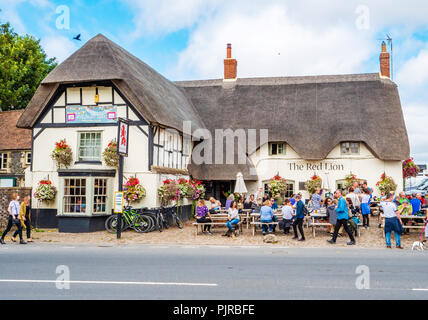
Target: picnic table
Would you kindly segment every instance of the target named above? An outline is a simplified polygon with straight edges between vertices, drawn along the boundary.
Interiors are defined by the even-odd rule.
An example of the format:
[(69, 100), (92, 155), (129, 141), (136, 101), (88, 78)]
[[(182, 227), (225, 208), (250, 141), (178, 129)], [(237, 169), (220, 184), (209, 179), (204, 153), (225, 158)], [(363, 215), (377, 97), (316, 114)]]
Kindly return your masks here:
[[(402, 218), (403, 224), (403, 229), (424, 229), (425, 227), (425, 223), (427, 219), (427, 209), (424, 209), (425, 211), (426, 212), (424, 216), (418, 215), (400, 215), (401, 220)], [(415, 225), (406, 225), (405, 221), (411, 221), (414, 220), (421, 220), (424, 222), (418, 222), (414, 221)], [(383, 213), (381, 214), (382, 220), (382, 226), (384, 229), (385, 223), (385, 218)]]

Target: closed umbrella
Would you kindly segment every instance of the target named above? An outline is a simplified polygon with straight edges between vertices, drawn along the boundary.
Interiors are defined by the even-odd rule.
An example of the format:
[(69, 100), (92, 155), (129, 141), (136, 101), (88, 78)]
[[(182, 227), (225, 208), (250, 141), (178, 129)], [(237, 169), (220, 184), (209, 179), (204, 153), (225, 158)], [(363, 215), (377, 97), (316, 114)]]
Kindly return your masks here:
[(324, 179), (322, 179), (322, 189), (326, 191), (331, 191), (331, 186), (330, 182), (329, 173), (327, 172), (325, 172)]
[(234, 192), (240, 194), (244, 194), (248, 192), (247, 190), (243, 176), (244, 175), (240, 172), (237, 174), (235, 187)]

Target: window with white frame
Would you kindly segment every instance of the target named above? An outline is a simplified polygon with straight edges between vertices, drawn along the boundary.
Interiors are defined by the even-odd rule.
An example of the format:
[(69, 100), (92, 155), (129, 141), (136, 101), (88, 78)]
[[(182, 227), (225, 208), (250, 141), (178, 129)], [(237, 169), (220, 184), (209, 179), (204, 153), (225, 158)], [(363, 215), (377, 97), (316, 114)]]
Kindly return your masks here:
[(286, 152), (286, 143), (280, 143), (274, 142), (276, 143), (270, 143), (269, 146), (269, 155), (284, 155)]
[(25, 155), (25, 164), (29, 165), (29, 163), (30, 165), (32, 160), (31, 156), (31, 152), (27, 152)]
[(0, 153), (0, 170), (6, 170), (7, 168), (8, 158), (8, 154), (6, 153)]
[(63, 212), (66, 213), (86, 213), (86, 178), (65, 178), (64, 181)]
[(360, 143), (358, 142), (342, 142), (341, 145), (341, 153), (344, 154), (359, 154), (360, 150)]
[(79, 161), (100, 161), (101, 153), (101, 132), (79, 132)]
[(103, 178), (95, 178), (94, 181), (94, 186), (93, 207), (93, 213), (106, 213), (107, 195), (107, 179)]

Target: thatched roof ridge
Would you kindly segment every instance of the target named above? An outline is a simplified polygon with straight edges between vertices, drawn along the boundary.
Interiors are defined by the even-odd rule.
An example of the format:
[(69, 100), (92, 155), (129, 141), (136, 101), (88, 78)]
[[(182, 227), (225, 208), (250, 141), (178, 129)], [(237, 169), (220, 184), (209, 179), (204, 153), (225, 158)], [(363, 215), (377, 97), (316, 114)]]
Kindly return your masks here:
[(191, 121), (195, 128), (203, 128), (204, 125), (198, 114), (181, 89), (180, 89), (149, 66), (122, 48), (100, 34), (90, 40), (86, 44), (53, 70), (43, 81), (35, 95), (27, 107), (25, 112), (18, 125), (22, 127), (32, 127), (37, 119), (33, 115), (40, 114), (46, 106), (46, 99), (45, 88), (55, 84), (61, 84), (112, 80), (119, 89), (147, 121), (161, 124), (182, 131), (183, 121)]

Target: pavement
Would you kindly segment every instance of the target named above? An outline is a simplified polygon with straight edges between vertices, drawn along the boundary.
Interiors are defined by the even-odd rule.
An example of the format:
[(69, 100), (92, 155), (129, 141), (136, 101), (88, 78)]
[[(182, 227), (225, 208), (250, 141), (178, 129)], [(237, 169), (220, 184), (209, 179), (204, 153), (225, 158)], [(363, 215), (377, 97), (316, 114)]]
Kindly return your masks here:
[(303, 248), (253, 246), (177, 245), (98, 245), (35, 243), (26, 245), (10, 244), (0, 246), (0, 300), (9, 299), (80, 299), (163, 299), (178, 300), (187, 299), (220, 300), (337, 299), (428, 299), (428, 252), (392, 249), (369, 249), (353, 247)]

